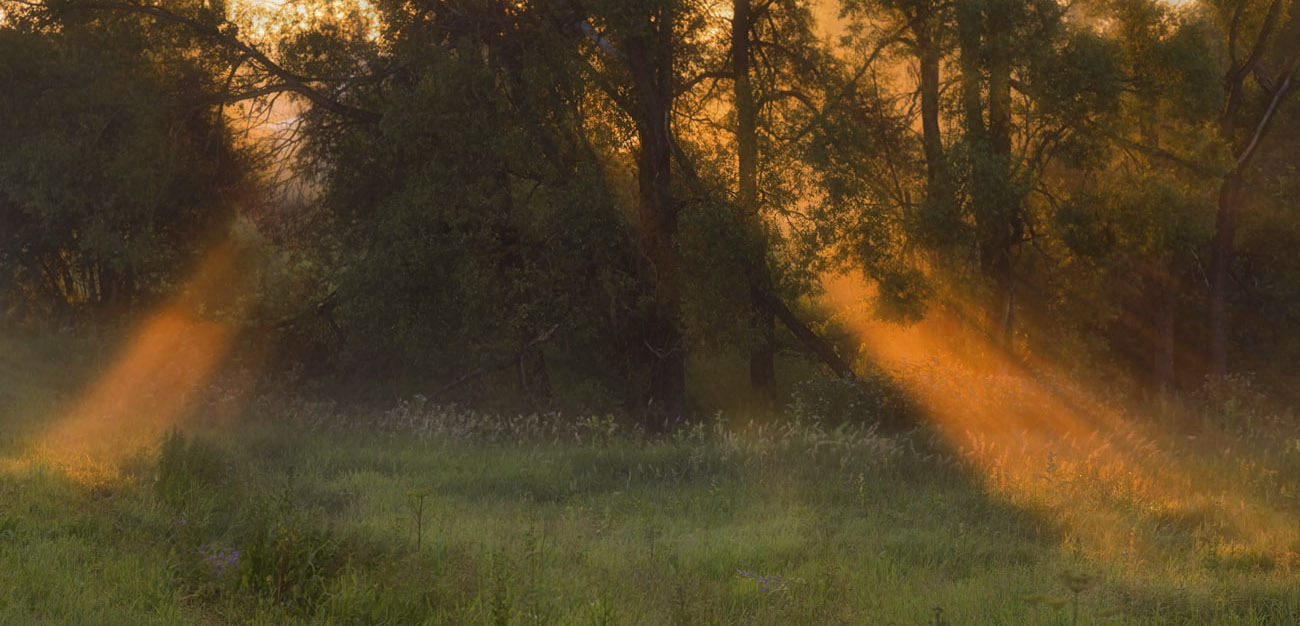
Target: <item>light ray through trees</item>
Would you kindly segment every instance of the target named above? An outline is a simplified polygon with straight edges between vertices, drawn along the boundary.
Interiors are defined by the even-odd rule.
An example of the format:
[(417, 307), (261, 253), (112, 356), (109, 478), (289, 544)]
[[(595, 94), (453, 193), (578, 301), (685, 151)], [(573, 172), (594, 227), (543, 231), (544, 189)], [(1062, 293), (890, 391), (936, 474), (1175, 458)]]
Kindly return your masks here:
[(52, 422), (33, 451), (31, 460), (66, 467), (73, 476), (92, 481), (114, 472), (119, 461), (158, 441), (162, 434), (179, 423), (188, 413), (231, 350), (239, 317), (247, 307), (237, 245), (227, 242), (212, 248), (179, 293), (141, 324), (108, 368), (60, 417)]
[(1295, 521), (1293, 503), (1266, 481), (1275, 472), (1237, 437), (1204, 424), (1186, 425), (1138, 414), (1067, 369), (1031, 354), (1010, 358), (962, 315), (963, 304), (935, 310), (923, 321), (908, 328), (874, 320), (864, 306), (872, 290), (858, 277), (827, 278), (825, 301), (861, 344), (864, 354), (900, 381), (962, 462), (980, 475), (991, 492), (1017, 506), (1050, 515), (1061, 526), (1065, 543), (1081, 547), (1090, 556), (1128, 565), (1145, 560), (1160, 560), (1166, 547), (1151, 539), (1162, 524), (1185, 524), (1203, 542), (1207, 557), (1229, 560), (1250, 555), (1277, 563), (1299, 563), (1300, 530)]

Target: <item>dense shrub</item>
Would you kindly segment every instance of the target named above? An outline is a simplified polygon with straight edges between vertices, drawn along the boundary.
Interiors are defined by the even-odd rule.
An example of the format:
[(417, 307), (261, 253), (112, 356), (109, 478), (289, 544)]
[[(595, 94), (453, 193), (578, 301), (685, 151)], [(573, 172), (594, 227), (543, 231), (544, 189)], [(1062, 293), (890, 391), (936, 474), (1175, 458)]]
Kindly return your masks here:
[(827, 375), (819, 375), (801, 381), (794, 386), (787, 410), (788, 416), (793, 420), (832, 428), (846, 424), (877, 427), (889, 431), (903, 430), (915, 424), (916, 406), (896, 379), (881, 371), (872, 371), (859, 378), (840, 378)]

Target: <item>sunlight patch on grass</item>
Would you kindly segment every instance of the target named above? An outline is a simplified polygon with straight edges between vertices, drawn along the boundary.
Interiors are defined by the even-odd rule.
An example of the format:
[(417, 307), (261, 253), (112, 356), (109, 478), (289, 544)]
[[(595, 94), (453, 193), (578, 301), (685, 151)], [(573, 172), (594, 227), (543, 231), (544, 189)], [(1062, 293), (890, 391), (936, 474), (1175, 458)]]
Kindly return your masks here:
[(236, 331), (234, 321), (244, 305), (240, 295), (241, 278), (234, 245), (228, 242), (212, 249), (183, 289), (140, 327), (106, 371), (60, 416), (52, 422), (26, 456), (28, 460), (13, 460), (9, 463), (49, 462), (67, 466), (70, 473), (89, 481), (113, 473), (116, 463), (145, 446), (151, 446), (183, 417), (226, 357)]
[[(938, 310), (920, 323), (905, 328), (877, 321), (863, 308), (869, 289), (851, 277), (826, 280), (826, 300), (837, 313), (837, 320), (852, 331), (868, 356), (903, 383), (935, 426), (967, 465), (978, 471), (991, 491), (1015, 505), (1046, 514), (1062, 526), (1066, 544), (1087, 554), (1121, 563), (1161, 560), (1194, 548), (1213, 561), (1221, 551), (1257, 555), (1237, 560), (1268, 569), (1291, 560), (1300, 545), (1294, 502), (1260, 495), (1273, 489), (1243, 486), (1243, 477), (1254, 476), (1259, 483), (1271, 470), (1229, 433), (1204, 428), (1194, 437), (1160, 428), (1157, 420), (1135, 414), (1037, 354), (1019, 354), (1010, 359), (958, 310)], [(1223, 472), (1236, 464), (1241, 471)]]

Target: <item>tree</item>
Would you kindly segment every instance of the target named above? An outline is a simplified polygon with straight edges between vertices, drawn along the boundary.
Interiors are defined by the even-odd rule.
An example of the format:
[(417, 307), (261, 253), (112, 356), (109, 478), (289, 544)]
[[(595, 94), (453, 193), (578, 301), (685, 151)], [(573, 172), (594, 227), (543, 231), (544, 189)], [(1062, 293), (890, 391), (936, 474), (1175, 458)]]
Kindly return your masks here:
[(642, 323), (644, 329), (643, 346), (631, 354), (648, 365), (649, 379), (644, 402), (647, 428), (652, 432), (669, 432), (684, 417), (686, 409), (686, 347), (683, 337), (681, 310), (680, 262), (676, 239), (680, 206), (673, 189), (673, 116), (676, 93), (676, 49), (681, 8), (676, 0), (640, 0), (636, 2), (593, 3), (588, 7), (579, 7), (575, 23), (592, 44), (593, 68), (605, 93), (632, 122), (635, 129), (636, 212), (637, 242), (641, 259), (638, 268), (638, 280), (650, 303)]
[[(1210, 245), (1209, 296), (1207, 316), (1209, 375), (1222, 376), (1227, 372), (1228, 325), (1227, 312), (1230, 266), (1233, 259), (1244, 185), (1254, 158), (1268, 133), (1282, 101), (1291, 92), (1300, 55), (1300, 13), (1290, 1), (1271, 0), (1264, 5), (1246, 0), (1238, 0), (1216, 8), (1216, 16), (1225, 38), (1227, 67), (1222, 76), (1227, 99), (1217, 118), (1218, 135), (1231, 155), (1231, 163), (1219, 187), (1215, 229)], [(1248, 79), (1253, 80), (1257, 91), (1249, 89)]]
[(74, 313), (118, 317), (170, 290), (200, 253), (234, 217), (235, 207), (248, 188), (249, 161), (230, 138), (218, 113), (218, 79), (208, 59), (191, 55), (193, 40), (152, 30), (130, 15), (91, 19), (75, 14), (21, 14), (15, 23), (0, 29), (0, 56), (7, 61), (0, 70), (0, 142), (7, 146), (0, 158), (0, 219), (5, 233), (0, 241), (0, 288), (10, 314)]

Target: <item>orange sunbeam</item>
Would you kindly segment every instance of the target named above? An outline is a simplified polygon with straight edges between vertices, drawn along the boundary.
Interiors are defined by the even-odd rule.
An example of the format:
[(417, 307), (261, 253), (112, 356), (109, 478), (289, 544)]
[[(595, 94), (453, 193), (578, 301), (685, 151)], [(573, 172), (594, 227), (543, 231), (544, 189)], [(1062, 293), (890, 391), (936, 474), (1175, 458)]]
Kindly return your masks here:
[(992, 492), (1019, 504), (1052, 511), (1068, 537), (1087, 546), (1094, 554), (1140, 560), (1153, 550), (1136, 530), (1142, 518), (1173, 518), (1191, 513), (1211, 515), (1225, 547), (1256, 550), (1292, 561), (1299, 539), (1294, 518), (1245, 492), (1231, 477), (1188, 462), (1165, 445), (1172, 437), (1156, 430), (1148, 420), (1135, 420), (1112, 401), (1065, 375), (1057, 366), (1031, 354), (1012, 361), (979, 330), (953, 310), (937, 310), (920, 323), (905, 328), (873, 320), (864, 308), (871, 291), (865, 279), (850, 276), (824, 279), (826, 301), (861, 344), (865, 354), (902, 383), (937, 429), (968, 465), (980, 473)]
[(50, 426), (38, 443), (38, 457), (69, 467), (73, 473), (92, 476), (110, 471), (115, 462), (156, 440), (160, 434), (183, 417), (226, 356), (236, 332), (233, 323), (210, 315), (212, 309), (225, 305), (235, 312), (240, 308), (238, 267), (234, 245), (226, 242), (209, 252), (179, 294), (141, 325), (113, 364), (66, 413)]

